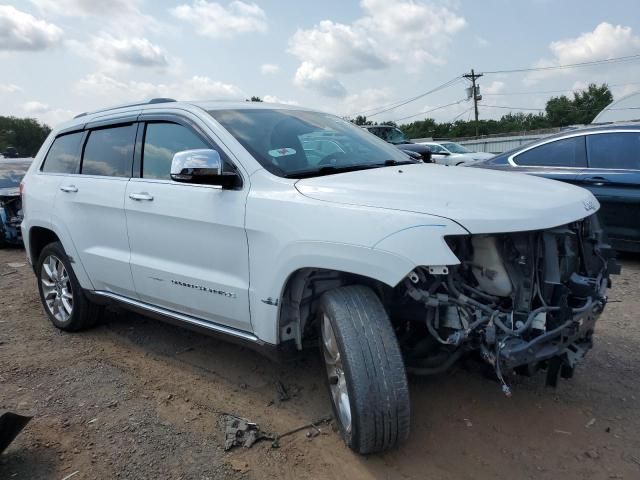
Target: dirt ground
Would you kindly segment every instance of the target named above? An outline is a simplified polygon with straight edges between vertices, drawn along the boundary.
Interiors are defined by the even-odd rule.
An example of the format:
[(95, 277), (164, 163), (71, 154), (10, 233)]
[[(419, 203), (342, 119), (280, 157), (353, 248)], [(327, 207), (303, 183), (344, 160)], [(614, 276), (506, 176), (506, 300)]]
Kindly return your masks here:
[[(623, 276), (615, 278), (609, 304), (598, 326), (596, 345), (571, 381), (562, 381), (556, 390), (544, 388), (544, 375), (513, 381), (513, 398), (504, 398), (497, 384), (475, 371), (459, 367), (446, 376), (411, 383), (412, 430), (409, 442), (396, 450), (366, 457), (350, 453), (330, 424), (319, 427), (323, 434), (310, 438), (307, 429), (283, 438), (276, 450), (269, 441), (224, 453), (220, 415), (226, 412), (246, 417), (268, 432), (281, 433), (330, 414), (330, 405), (316, 351), (287, 364), (276, 364), (248, 350), (129, 313), (111, 313), (98, 328), (77, 334), (66, 334), (55, 329), (46, 318), (39, 303), (34, 275), (25, 263), (22, 249), (0, 250), (0, 408), (34, 416), (33, 420), (0, 458), (0, 479), (131, 479), (308, 478), (395, 479), (399, 478), (458, 479), (640, 479), (640, 321), (640, 256), (623, 257)], [(277, 382), (282, 382), (292, 399), (279, 401)]]

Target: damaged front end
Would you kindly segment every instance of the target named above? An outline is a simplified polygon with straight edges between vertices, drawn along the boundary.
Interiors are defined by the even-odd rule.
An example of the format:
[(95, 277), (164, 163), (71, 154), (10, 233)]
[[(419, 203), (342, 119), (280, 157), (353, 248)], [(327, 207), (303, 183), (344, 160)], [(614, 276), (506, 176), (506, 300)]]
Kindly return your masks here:
[(605, 241), (596, 216), (592, 215), (580, 221), (547, 230), (502, 234), (447, 237), (447, 243), (462, 263), (435, 274), (426, 267), (415, 269), (397, 289), (393, 315), (408, 372), (417, 375), (442, 373), (466, 353), (474, 351), (493, 367), (505, 394), (511, 394), (503, 375), (513, 372), (529, 375), (541, 369), (547, 369), (547, 384), (555, 386), (560, 375), (565, 378), (571, 377), (575, 366), (591, 347), (595, 323), (607, 302), (606, 292), (610, 284), (609, 274), (620, 273), (612, 251)]
[(17, 193), (14, 194), (4, 195), (0, 194), (0, 246), (8, 244), (13, 245), (22, 245), (22, 241), (21, 223), (23, 218), (21, 196)]

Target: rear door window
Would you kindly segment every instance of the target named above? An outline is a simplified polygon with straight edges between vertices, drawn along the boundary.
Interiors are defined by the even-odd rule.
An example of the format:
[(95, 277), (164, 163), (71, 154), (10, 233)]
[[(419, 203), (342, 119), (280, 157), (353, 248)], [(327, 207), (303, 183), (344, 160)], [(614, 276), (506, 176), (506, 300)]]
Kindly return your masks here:
[(620, 132), (616, 133), (593, 134), (587, 136), (587, 146), (589, 154), (589, 165), (591, 168), (636, 170), (640, 170), (640, 132)]
[(109, 176), (116, 177), (130, 177), (131, 175), (136, 129), (136, 124), (127, 125), (90, 131), (84, 150), (81, 173), (87, 175)]
[(585, 143), (584, 136), (581, 135), (554, 141), (533, 148), (515, 156), (514, 160), (517, 165), (522, 166), (561, 167), (583, 168), (587, 166)]
[(73, 174), (78, 173), (80, 164), (81, 143), (83, 138), (84, 132), (77, 132), (60, 136), (55, 139), (45, 159), (42, 169), (43, 172), (52, 173), (60, 173)]

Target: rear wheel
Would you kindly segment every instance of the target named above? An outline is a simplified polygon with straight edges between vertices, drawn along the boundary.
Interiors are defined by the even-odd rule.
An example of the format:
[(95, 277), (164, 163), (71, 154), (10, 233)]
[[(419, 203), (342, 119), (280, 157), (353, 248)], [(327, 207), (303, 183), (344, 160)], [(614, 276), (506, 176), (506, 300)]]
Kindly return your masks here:
[(356, 285), (338, 288), (325, 293), (320, 301), (320, 339), (323, 359), (326, 368), (329, 392), (340, 431), (347, 445), (356, 452), (363, 454), (377, 452), (393, 447), (408, 437), (409, 429), (410, 403), (405, 369), (396, 337), (385, 310), (376, 294), (368, 287)]
[(82, 291), (67, 256), (61, 243), (55, 242), (44, 247), (39, 257), (36, 267), (36, 273), (41, 301), (46, 314), (56, 327), (66, 331), (76, 331), (94, 326), (102, 312), (102, 307), (91, 303), (86, 297)]

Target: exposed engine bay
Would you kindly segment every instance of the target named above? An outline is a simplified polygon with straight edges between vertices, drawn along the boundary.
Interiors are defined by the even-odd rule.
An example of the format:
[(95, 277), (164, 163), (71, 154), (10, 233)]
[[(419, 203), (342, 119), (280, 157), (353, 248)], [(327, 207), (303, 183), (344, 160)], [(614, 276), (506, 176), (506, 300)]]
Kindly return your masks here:
[(475, 352), (494, 370), (505, 394), (511, 395), (505, 376), (512, 373), (530, 375), (541, 369), (547, 370), (547, 385), (555, 386), (559, 376), (570, 378), (576, 365), (591, 347), (595, 323), (607, 302), (606, 292), (610, 284), (609, 275), (620, 273), (611, 248), (606, 244), (596, 216), (592, 215), (580, 221), (548, 230), (502, 234), (447, 237), (446, 241), (462, 263), (437, 271), (423, 267), (414, 270), (395, 290), (390, 312), (405, 359), (407, 372), (417, 375), (430, 375), (444, 372), (465, 354)]
[(21, 198), (19, 194), (13, 195), (0, 195), (0, 244), (22, 244), (22, 238), (20, 226), (22, 221), (22, 205)]

